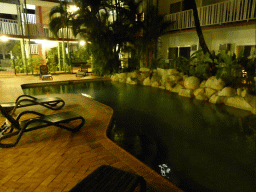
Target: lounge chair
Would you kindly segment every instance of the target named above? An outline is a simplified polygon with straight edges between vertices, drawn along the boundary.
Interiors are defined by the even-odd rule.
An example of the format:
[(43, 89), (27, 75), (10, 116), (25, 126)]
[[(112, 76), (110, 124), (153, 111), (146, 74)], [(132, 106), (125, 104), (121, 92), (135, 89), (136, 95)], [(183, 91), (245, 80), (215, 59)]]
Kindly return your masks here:
[(146, 183), (143, 177), (132, 173), (115, 168), (107, 165), (103, 165), (90, 174), (73, 188), (68, 192), (125, 192), (133, 192), (139, 185), (140, 183), (140, 192), (146, 192)]
[(18, 97), (15, 102), (3, 103), (2, 102), (1, 106), (6, 109), (4, 110), (11, 111), (12, 109), (12, 113), (11, 114), (15, 112), (16, 108), (26, 107), (29, 106), (36, 105), (40, 105), (48, 108), (53, 110), (57, 110), (61, 108), (65, 105), (65, 103), (61, 98), (57, 97), (48, 97), (38, 98), (28, 95), (22, 95)]
[[(15, 120), (0, 104), (0, 109), (1, 113), (5, 116), (10, 123), (11, 124), (10, 126), (5, 123), (0, 127), (0, 147), (6, 148), (16, 146), (24, 132), (28, 132), (34, 130), (50, 126), (54, 126), (58, 127), (74, 132), (78, 131), (84, 124), (85, 121), (83, 117), (78, 115), (75, 113), (70, 111), (68, 112), (63, 112), (55, 114), (50, 115), (46, 115), (33, 111), (24, 111), (19, 114)], [(79, 121), (77, 126), (73, 128), (69, 127), (63, 124), (73, 121), (77, 120)], [(37, 117), (32, 118), (21, 121), (20, 122), (20, 118), (28, 114), (32, 114), (33, 116), (36, 115)], [(11, 137), (17, 135), (17, 138), (13, 141), (15, 142), (9, 143), (7, 139), (7, 143), (2, 143), (2, 141)]]
[(80, 69), (77, 71), (76, 76), (76, 77), (81, 76), (86, 76), (86, 75), (88, 72), (88, 66), (86, 64), (82, 64)]
[(49, 79), (53, 80), (53, 78), (48, 69), (47, 65), (41, 65), (40, 68), (40, 78), (43, 80)]

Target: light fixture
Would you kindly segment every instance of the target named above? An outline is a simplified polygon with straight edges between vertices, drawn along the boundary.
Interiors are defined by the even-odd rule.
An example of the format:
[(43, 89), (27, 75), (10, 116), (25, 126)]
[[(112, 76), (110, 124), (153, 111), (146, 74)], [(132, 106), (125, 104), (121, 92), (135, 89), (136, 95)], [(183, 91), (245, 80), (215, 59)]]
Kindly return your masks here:
[(75, 6), (76, 5), (71, 5), (69, 8), (69, 12), (73, 13), (79, 10), (79, 7)]
[(85, 44), (85, 40), (84, 42), (83, 40), (78, 43), (82, 46), (86, 45)]
[(4, 42), (8, 41), (9, 39), (9, 38), (5, 36), (1, 36), (0, 39)]

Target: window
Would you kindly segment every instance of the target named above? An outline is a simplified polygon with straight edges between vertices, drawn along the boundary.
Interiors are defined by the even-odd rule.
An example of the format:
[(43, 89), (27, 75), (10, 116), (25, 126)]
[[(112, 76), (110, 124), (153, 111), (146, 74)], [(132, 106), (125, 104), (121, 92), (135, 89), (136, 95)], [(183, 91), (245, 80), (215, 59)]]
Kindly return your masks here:
[(236, 55), (238, 56), (242, 56), (255, 58), (256, 56), (256, 45), (243, 45), (241, 46), (237, 46), (236, 49)]

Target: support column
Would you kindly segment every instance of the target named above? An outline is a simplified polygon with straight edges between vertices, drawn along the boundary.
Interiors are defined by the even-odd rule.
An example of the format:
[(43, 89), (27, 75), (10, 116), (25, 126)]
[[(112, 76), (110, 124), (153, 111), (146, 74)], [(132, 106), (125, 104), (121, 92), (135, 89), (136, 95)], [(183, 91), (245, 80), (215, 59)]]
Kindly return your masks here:
[(62, 69), (61, 62), (61, 50), (60, 45), (61, 45), (59, 41), (58, 43), (58, 63), (59, 71), (63, 70)]
[(65, 43), (66, 42), (62, 41), (62, 48), (63, 62), (63, 67), (66, 72), (66, 56)]
[(22, 57), (23, 67), (26, 68), (27, 68), (27, 64), (26, 55), (25, 46), (23, 42), (25, 40), (23, 39), (20, 40), (21, 48)]

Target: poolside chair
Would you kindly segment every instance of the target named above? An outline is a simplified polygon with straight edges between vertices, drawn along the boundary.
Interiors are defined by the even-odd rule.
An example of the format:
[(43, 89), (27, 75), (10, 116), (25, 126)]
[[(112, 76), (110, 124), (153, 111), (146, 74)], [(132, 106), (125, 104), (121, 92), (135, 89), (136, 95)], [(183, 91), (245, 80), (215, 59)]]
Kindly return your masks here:
[(48, 69), (47, 65), (41, 65), (40, 68), (40, 78), (43, 80), (49, 79), (53, 80), (53, 78)]
[(137, 191), (136, 187), (140, 186), (140, 192), (146, 192), (146, 183), (143, 177), (129, 172), (125, 171), (106, 165), (103, 165), (97, 169), (90, 174), (73, 188), (68, 192), (125, 192), (132, 192), (136, 190)]
[(88, 72), (88, 66), (86, 64), (82, 64), (80, 69), (77, 71), (76, 76), (76, 77), (81, 76), (86, 76), (86, 75)]
[(38, 98), (28, 95), (22, 95), (18, 97), (15, 102), (3, 103), (1, 105), (6, 111), (10, 111), (12, 110), (11, 114), (13, 114), (17, 108), (25, 107), (35, 105), (40, 105), (48, 108), (53, 110), (57, 110), (61, 108), (65, 105), (65, 103), (61, 98), (57, 97), (48, 97)]
[[(33, 111), (24, 111), (19, 114), (15, 120), (0, 104), (0, 110), (2, 114), (6, 117), (10, 124), (10, 126), (5, 123), (0, 127), (0, 147), (6, 148), (16, 146), (24, 132), (28, 132), (34, 130), (50, 126), (54, 126), (58, 127), (74, 132), (78, 131), (83, 125), (84, 125), (85, 121), (83, 117), (75, 113), (70, 111), (68, 112), (63, 112), (55, 114), (50, 115), (46, 115)], [(20, 118), (28, 114), (36, 115), (37, 117), (32, 118), (21, 121), (20, 122)], [(74, 121), (79, 121), (76, 123), (80, 123), (75, 127), (69, 127), (63, 124), (68, 123)], [(17, 137), (12, 143), (8, 142), (8, 138), (14, 136), (17, 135)], [(7, 139), (7, 143), (2, 143), (2, 141)]]

